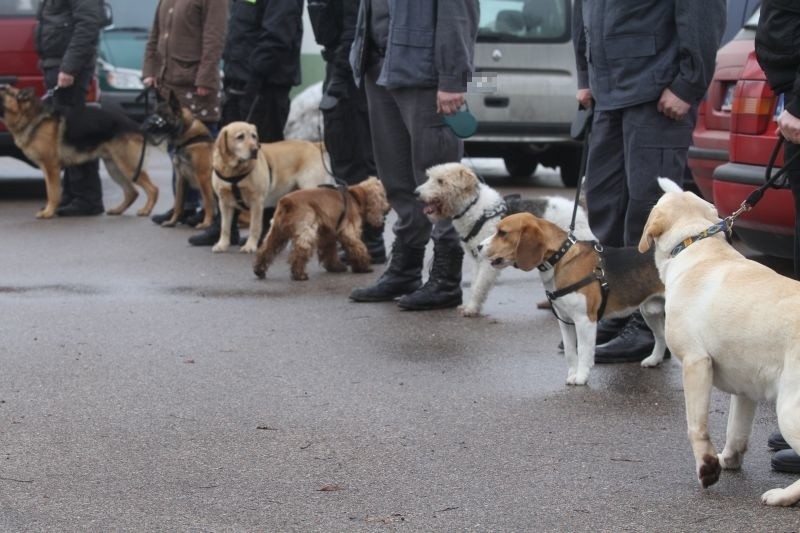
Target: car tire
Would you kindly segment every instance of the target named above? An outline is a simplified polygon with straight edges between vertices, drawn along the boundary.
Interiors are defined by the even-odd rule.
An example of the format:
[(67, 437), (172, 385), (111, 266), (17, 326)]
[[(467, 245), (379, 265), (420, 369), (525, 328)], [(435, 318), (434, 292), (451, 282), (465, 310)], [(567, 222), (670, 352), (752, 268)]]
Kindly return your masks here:
[(537, 159), (529, 154), (519, 152), (507, 155), (503, 158), (504, 164), (508, 173), (512, 177), (530, 177), (534, 172), (539, 164)]

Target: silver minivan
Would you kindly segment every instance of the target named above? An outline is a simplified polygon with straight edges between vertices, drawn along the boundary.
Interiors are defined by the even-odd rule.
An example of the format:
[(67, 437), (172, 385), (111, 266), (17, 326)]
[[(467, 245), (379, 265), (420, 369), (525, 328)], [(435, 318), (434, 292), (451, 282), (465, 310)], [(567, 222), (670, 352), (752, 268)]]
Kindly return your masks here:
[(475, 54), (475, 71), (467, 98), (469, 108), (479, 121), (478, 130), (465, 144), (466, 155), (473, 157), (502, 157), (511, 176), (530, 176), (539, 164), (561, 168), (562, 181), (568, 186), (576, 186), (580, 170), (580, 145), (570, 138), (570, 126), (578, 109), (575, 95), (577, 88), (576, 68), (571, 35), (572, 0), (480, 0), (480, 22)]

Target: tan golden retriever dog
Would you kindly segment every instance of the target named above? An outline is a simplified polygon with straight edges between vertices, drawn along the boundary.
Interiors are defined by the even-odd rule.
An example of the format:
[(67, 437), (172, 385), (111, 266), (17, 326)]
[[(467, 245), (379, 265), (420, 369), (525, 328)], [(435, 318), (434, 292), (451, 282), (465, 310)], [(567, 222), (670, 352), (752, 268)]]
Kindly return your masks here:
[(248, 239), (239, 251), (250, 253), (255, 252), (262, 232), (264, 208), (275, 207), (282, 196), (297, 189), (315, 188), (323, 184), (332, 184), (333, 180), (326, 170), (324, 162), (324, 150), (319, 144), (298, 140), (291, 140), (260, 144), (255, 126), (245, 122), (234, 122), (225, 126), (220, 132), (214, 145), (212, 186), (218, 197), (221, 220), (221, 233), (219, 241), (213, 247), (214, 252), (226, 252), (230, 245), (229, 237), (234, 211), (238, 209), (250, 211), (250, 222)]
[(293, 280), (308, 280), (305, 268), (316, 247), (320, 262), (328, 272), (343, 272), (347, 268), (338, 258), (336, 243), (340, 242), (354, 273), (370, 272), (371, 259), (361, 237), (362, 221), (376, 227), (382, 227), (385, 215), (390, 209), (382, 183), (375, 176), (348, 188), (323, 187), (296, 191), (280, 198), (269, 233), (257, 253), (254, 264), (254, 273), (262, 279), (276, 255), (292, 240), (293, 246), (289, 259)]
[[(681, 361), (689, 438), (695, 458), (697, 475), (703, 488), (717, 482), (722, 469), (735, 470), (740, 469), (752, 428), (757, 402), (761, 400), (775, 401), (779, 427), (784, 438), (796, 452), (800, 452), (800, 283), (778, 274), (769, 268), (744, 257), (726, 241), (723, 231), (709, 235), (708, 229), (721, 222), (715, 207), (690, 192), (683, 192), (671, 181), (660, 177), (661, 188), (666, 191), (649, 215), (639, 247), (644, 252), (655, 246), (655, 260), (666, 289), (666, 338), (671, 351)], [(709, 437), (708, 418), (712, 386), (732, 394), (724, 449), (718, 454)], [(790, 506), (800, 501), (800, 480), (787, 487), (767, 490), (760, 499), (765, 505)]]
[(60, 176), (63, 167), (81, 164), (98, 158), (102, 159), (112, 179), (123, 189), (124, 199), (119, 205), (106, 211), (110, 215), (120, 215), (139, 197), (134, 184), (142, 188), (148, 197), (146, 203), (137, 213), (140, 217), (149, 215), (158, 198), (158, 189), (142, 166), (144, 153), (145, 139), (137, 124), (123, 114), (89, 106), (74, 109), (64, 112), (46, 108), (42, 101), (34, 95), (32, 89), (19, 89), (8, 86), (0, 86), (0, 100), (2, 119), (21, 151), (43, 171), (45, 179), (47, 199), (47, 205), (36, 214), (36, 218), (50, 218), (54, 216), (62, 195)]

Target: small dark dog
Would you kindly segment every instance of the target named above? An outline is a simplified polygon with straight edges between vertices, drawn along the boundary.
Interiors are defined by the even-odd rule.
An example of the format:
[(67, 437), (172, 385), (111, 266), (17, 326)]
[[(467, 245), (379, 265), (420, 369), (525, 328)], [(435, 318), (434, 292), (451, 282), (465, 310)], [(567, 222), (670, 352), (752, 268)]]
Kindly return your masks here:
[(194, 117), (189, 109), (181, 105), (174, 92), (170, 91), (168, 99), (159, 98), (154, 114), (146, 118), (143, 128), (152, 144), (168, 143), (174, 171), (176, 177), (173, 214), (170, 219), (162, 223), (162, 226), (173, 227), (182, 216), (187, 184), (199, 189), (202, 197), (204, 220), (195, 227), (202, 229), (208, 227), (212, 224), (214, 212), (214, 196), (212, 186), (212, 149), (214, 140), (205, 124)]

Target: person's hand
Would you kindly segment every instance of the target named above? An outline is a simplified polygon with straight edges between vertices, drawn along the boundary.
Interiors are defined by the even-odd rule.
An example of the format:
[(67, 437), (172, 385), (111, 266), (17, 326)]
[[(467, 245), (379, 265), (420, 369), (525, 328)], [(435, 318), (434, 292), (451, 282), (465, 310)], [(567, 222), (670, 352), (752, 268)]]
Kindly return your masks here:
[(204, 87), (199, 86), (197, 87), (196, 88), (196, 93), (200, 96), (206, 96), (210, 94), (211, 93), (211, 89)]
[(669, 88), (665, 88), (660, 97), (657, 106), (657, 110), (661, 113), (670, 118), (677, 121), (680, 120), (689, 112), (691, 105), (674, 94)]
[(800, 118), (796, 117), (784, 109), (779, 116), (777, 120), (778, 128), (776, 130), (782, 133), (786, 140), (795, 144), (800, 144)]
[(153, 77), (147, 77), (142, 80), (144, 87), (148, 88), (152, 87), (156, 87), (157, 85), (156, 79)]
[(437, 113), (440, 114), (449, 115), (457, 112), (465, 102), (464, 93), (456, 93), (439, 90), (437, 93)]
[(578, 89), (576, 94), (576, 98), (579, 103), (583, 108), (588, 109), (592, 107), (594, 102), (592, 92), (588, 87), (584, 89)]
[(71, 87), (74, 83), (74, 76), (63, 72), (58, 72), (57, 85), (59, 87)]

